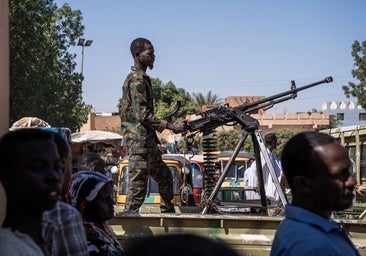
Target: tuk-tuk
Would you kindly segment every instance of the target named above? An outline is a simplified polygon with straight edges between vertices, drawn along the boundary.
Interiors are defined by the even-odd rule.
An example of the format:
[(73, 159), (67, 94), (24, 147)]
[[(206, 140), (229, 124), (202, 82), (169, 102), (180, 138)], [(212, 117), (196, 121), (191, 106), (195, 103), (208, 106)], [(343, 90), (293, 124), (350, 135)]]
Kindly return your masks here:
[[(195, 200), (193, 199), (192, 168), (191, 163), (184, 157), (179, 155), (163, 154), (162, 156), (163, 160), (168, 166), (173, 178), (173, 187), (174, 197), (173, 202), (175, 206), (195, 206)], [(128, 169), (129, 171), (128, 163), (128, 159), (123, 159), (119, 164), (118, 172), (117, 195), (117, 204), (124, 204), (126, 201), (126, 196), (128, 189)], [(143, 204), (160, 204), (161, 199), (158, 190), (158, 185), (156, 181), (150, 177), (148, 179), (147, 193)]]
[(196, 205), (199, 205), (201, 202), (202, 191), (203, 185), (203, 179), (205, 167), (204, 168), (203, 156), (201, 155), (195, 155), (191, 157), (189, 157), (190, 164), (191, 162), (192, 172), (192, 183), (194, 202), (195, 200)]
[[(245, 184), (243, 179), (245, 170), (249, 167), (250, 163), (255, 160), (254, 155), (243, 151), (239, 152), (232, 165), (221, 187), (239, 187), (244, 188)], [(216, 157), (215, 162), (219, 164), (220, 169), (222, 173), (226, 166), (230, 158), (233, 153), (232, 151), (221, 151)]]
[[(235, 202), (235, 201), (240, 202), (246, 201), (245, 190), (244, 172), (250, 165), (255, 159), (255, 156), (249, 153), (242, 151), (240, 151), (231, 166), (220, 189), (219, 198), (220, 201)], [(214, 160), (218, 163), (221, 173), (223, 172), (230, 158), (233, 153), (232, 151), (222, 151), (215, 157), (218, 157)]]
[[(228, 173), (220, 189), (219, 194), (219, 201), (236, 201), (245, 200), (245, 188), (244, 173), (245, 171), (255, 159), (254, 155), (242, 151), (238, 153), (236, 158), (232, 164)], [(189, 159), (192, 165), (193, 175), (192, 174), (193, 182), (193, 191), (196, 204), (199, 204), (201, 201), (201, 197), (204, 186), (203, 182), (203, 178), (205, 174), (204, 159), (204, 155), (196, 155)], [(233, 153), (232, 151), (214, 151), (216, 152), (211, 152), (212, 156), (212, 161), (216, 164), (217, 168), (215, 175), (220, 175), (224, 170), (230, 158)]]

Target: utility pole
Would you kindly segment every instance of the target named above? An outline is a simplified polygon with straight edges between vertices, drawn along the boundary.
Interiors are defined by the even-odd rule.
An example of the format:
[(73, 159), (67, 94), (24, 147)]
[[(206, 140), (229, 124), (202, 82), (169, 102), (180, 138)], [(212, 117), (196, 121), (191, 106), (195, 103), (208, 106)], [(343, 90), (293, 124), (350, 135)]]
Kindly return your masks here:
[(82, 54), (81, 71), (82, 79), (84, 79), (83, 75), (83, 71), (84, 55), (84, 47), (88, 47), (92, 45), (93, 40), (87, 40), (83, 38), (80, 38), (78, 41), (77, 46), (81, 46), (82, 48)]

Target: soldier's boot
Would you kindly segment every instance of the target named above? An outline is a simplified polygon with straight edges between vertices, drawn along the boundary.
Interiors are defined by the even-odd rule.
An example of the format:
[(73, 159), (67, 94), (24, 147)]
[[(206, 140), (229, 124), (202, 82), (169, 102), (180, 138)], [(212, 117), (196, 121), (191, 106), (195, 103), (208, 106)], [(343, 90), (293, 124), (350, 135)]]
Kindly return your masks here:
[(160, 193), (161, 199), (161, 206), (160, 204), (161, 213), (175, 213), (174, 203), (173, 205), (172, 201), (174, 197), (172, 191), (171, 193), (161, 194)]
[(162, 204), (160, 207), (161, 211), (161, 213), (176, 213), (175, 210), (174, 206), (171, 202), (169, 206), (167, 206)]

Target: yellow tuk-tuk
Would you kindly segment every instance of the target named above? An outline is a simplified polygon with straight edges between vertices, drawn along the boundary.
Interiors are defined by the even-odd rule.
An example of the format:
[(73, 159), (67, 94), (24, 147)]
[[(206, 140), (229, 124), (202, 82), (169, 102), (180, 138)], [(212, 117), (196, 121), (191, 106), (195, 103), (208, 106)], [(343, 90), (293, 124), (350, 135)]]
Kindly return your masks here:
[[(232, 164), (220, 188), (219, 193), (219, 200), (223, 202), (234, 202), (236, 201), (241, 202), (246, 200), (245, 193), (245, 189), (244, 173), (245, 171), (255, 159), (254, 155), (243, 151), (240, 151), (235, 159)], [(213, 160), (217, 167), (217, 175), (221, 175), (226, 167), (234, 151), (219, 151), (215, 156)]]
[[(195, 204), (193, 197), (192, 182), (192, 168), (190, 162), (184, 157), (179, 155), (163, 154), (162, 156), (163, 160), (168, 166), (172, 174), (173, 180), (173, 185), (174, 197), (173, 202), (175, 206), (194, 206)], [(126, 200), (126, 196), (128, 189), (128, 169), (129, 171), (128, 163), (128, 159), (123, 159), (119, 164), (118, 172), (117, 195), (117, 204), (124, 204)], [(158, 185), (156, 181), (150, 177), (148, 180), (147, 193), (143, 204), (160, 205), (161, 198), (158, 192)]]
[[(254, 155), (246, 152), (239, 152), (226, 176), (225, 180), (222, 185), (223, 188), (228, 187), (238, 187), (245, 188), (244, 176), (244, 172), (255, 159)], [(232, 151), (222, 151), (214, 157), (216, 157), (215, 161), (219, 166), (222, 173), (226, 166), (230, 158), (233, 153)]]
[[(245, 170), (249, 167), (251, 163), (256, 158), (252, 154), (242, 151), (237, 154), (237, 156), (233, 162), (225, 178), (223, 183), (220, 188), (219, 195), (219, 201), (236, 201), (245, 200), (245, 187), (244, 174)], [(203, 191), (204, 187), (203, 180), (203, 176), (208, 175), (205, 172), (205, 155), (196, 155), (192, 157), (191, 156), (190, 161), (192, 165), (193, 173), (192, 177), (193, 183), (194, 198), (197, 204), (201, 203), (201, 198)], [(233, 151), (215, 151), (211, 152), (212, 161), (216, 167), (215, 175), (217, 179), (223, 172), (228, 163), (229, 160), (233, 153)]]

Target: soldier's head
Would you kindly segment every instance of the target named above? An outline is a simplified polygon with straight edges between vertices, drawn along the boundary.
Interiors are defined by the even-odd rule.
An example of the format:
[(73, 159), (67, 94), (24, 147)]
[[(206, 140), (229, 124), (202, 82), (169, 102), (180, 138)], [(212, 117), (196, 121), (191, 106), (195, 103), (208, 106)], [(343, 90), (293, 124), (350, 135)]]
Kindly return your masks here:
[(133, 40), (130, 46), (130, 50), (133, 57), (135, 61), (135, 65), (144, 70), (145, 72), (148, 66), (151, 70), (153, 67), (154, 61), (155, 59), (154, 48), (152, 44), (148, 39), (144, 38), (138, 38), (134, 40)]
[(145, 50), (145, 44), (149, 44), (152, 45), (152, 44), (148, 39), (144, 38), (137, 38), (133, 40), (130, 46), (130, 50), (133, 58), (139, 53), (140, 53)]

